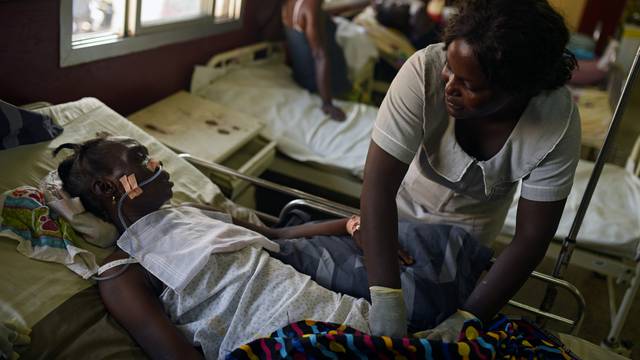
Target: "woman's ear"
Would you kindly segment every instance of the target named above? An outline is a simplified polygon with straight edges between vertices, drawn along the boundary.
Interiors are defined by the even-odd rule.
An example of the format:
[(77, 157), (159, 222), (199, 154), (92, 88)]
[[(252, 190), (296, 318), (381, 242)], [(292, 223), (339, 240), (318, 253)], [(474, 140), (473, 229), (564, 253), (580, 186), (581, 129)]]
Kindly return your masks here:
[(112, 198), (118, 194), (118, 188), (116, 183), (110, 179), (106, 178), (100, 178), (93, 181), (91, 188), (92, 193), (96, 196), (100, 198)]

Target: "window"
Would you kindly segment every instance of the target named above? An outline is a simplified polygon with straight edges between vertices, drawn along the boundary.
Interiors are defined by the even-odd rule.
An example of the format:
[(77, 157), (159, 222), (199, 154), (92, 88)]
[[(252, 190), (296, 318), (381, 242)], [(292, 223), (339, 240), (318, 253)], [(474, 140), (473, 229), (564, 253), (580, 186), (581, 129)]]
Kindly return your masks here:
[(61, 0), (60, 63), (63, 67), (135, 52), (173, 43), (190, 40), (240, 28), (240, 24), (243, 0)]

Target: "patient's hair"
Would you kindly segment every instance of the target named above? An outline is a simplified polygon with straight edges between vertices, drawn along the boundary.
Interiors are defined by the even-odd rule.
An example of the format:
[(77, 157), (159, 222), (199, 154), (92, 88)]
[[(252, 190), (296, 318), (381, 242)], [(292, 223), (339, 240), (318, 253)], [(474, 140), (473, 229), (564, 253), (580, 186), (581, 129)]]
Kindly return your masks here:
[(489, 82), (508, 92), (535, 96), (542, 91), (555, 89), (565, 84), (571, 77), (572, 70), (578, 65), (574, 55), (565, 48), (569, 38), (569, 33), (562, 17), (548, 4), (547, 0), (467, 0), (460, 2), (459, 13), (449, 23), (444, 34), (444, 41), (446, 46), (457, 39), (464, 39), (472, 48)]
[(110, 175), (112, 170), (104, 160), (109, 155), (103, 146), (109, 142), (103, 133), (98, 137), (80, 144), (70, 143), (66, 143), (59, 145), (53, 152), (54, 157), (63, 149), (72, 149), (74, 153), (62, 161), (58, 166), (58, 174), (63, 184), (63, 189), (73, 197), (79, 197), (86, 210), (106, 220), (110, 220), (105, 211), (101, 207), (99, 202), (92, 194), (91, 187), (94, 179), (97, 177)]

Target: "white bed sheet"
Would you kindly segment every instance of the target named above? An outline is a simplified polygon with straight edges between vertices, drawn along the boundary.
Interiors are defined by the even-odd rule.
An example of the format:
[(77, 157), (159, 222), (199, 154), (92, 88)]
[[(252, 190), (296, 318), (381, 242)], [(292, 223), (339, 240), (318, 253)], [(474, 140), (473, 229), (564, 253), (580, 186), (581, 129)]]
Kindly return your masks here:
[[(636, 260), (640, 260), (640, 179), (619, 166), (606, 164), (604, 168), (580, 229), (577, 241), (578, 246), (613, 255)], [(580, 160), (577, 168), (573, 187), (569, 196), (555, 238), (564, 239), (568, 234), (593, 169), (594, 163)], [(512, 235), (515, 231), (518, 191), (508, 213), (503, 232)]]
[(318, 95), (312, 94), (298, 86), (292, 78), (290, 69), (276, 58), (268, 61), (257, 61), (248, 65), (218, 69), (197, 65), (192, 78), (191, 93), (219, 103), (238, 111), (252, 115), (264, 121), (266, 126), (261, 135), (277, 142), (278, 149), (288, 156), (302, 162), (313, 162), (345, 169), (357, 176), (362, 177), (370, 136), (377, 112), (375, 107), (352, 102), (335, 101), (345, 112), (347, 118), (343, 123), (332, 120), (321, 111), (321, 100)]

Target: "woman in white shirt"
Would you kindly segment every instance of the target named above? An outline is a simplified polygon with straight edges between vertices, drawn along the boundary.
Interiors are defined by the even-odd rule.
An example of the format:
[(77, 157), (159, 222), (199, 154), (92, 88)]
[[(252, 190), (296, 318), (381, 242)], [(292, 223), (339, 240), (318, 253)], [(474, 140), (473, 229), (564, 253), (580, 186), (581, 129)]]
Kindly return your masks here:
[(404, 317), (395, 310), (404, 308), (397, 263), (392, 255), (397, 251), (397, 217), (433, 223), (453, 224), (463, 227), (483, 243), (490, 244), (500, 230), (518, 183), (522, 182), (522, 194), (519, 200), (516, 235), (459, 311), (428, 334), (431, 339), (453, 340), (466, 319), (477, 317), (484, 321), (490, 320), (515, 293), (542, 259), (555, 232), (567, 197), (570, 191), (579, 155), (580, 137), (579, 115), (569, 92), (564, 86), (576, 64), (575, 59), (565, 48), (569, 34), (562, 18), (545, 0), (478, 0), (465, 2), (446, 28), (443, 44), (432, 45), (414, 54), (404, 65), (392, 83), (378, 114), (366, 163), (361, 201), (362, 222), (361, 229), (372, 301), (370, 323), (373, 334), (398, 336), (406, 333)]

